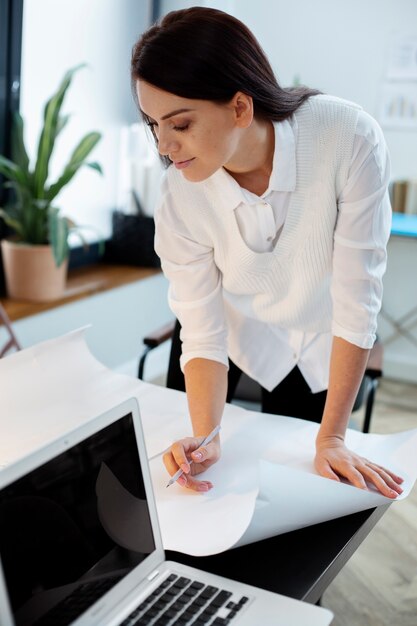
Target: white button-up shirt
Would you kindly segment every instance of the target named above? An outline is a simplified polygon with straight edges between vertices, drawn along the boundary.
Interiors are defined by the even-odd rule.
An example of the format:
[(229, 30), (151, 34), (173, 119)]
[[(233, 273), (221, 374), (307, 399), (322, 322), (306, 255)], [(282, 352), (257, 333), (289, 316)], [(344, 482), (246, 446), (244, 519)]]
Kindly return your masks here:
[[(333, 333), (314, 333), (285, 329), (275, 325), (269, 327), (267, 356), (263, 354), (260, 384), (271, 390), (297, 365), (314, 394), (328, 387), (332, 335), (339, 335), (357, 345), (361, 345), (362, 337), (349, 336), (349, 316), (355, 316), (356, 312), (347, 308), (346, 303), (363, 299), (368, 293), (370, 276), (379, 280), (385, 263), (385, 245), (389, 235), (391, 220), (391, 210), (387, 188), (390, 174), (388, 153), (379, 128), (371, 116), (360, 110), (355, 135), (354, 146), (347, 182), (338, 199), (338, 217), (334, 238), (332, 293), (333, 305)], [(256, 252), (270, 252), (276, 244), (285, 221), (291, 195), (296, 185), (296, 161), (297, 123), (294, 116), (283, 122), (275, 123), (275, 147), (272, 171), (267, 190), (260, 196), (240, 187), (236, 180), (224, 171), (225, 195), (236, 200), (236, 205), (230, 208), (234, 211), (240, 232), (247, 246)], [(190, 267), (184, 267), (182, 277), (180, 264), (173, 267), (173, 296), (182, 303), (181, 312), (184, 329), (187, 324), (187, 302), (208, 296), (217, 286), (207, 282), (207, 270), (198, 264), (192, 268), (194, 280), (190, 275)], [(184, 244), (183, 236), (176, 239), (175, 233), (184, 229), (184, 225), (178, 223), (174, 212), (167, 211), (159, 224), (159, 239), (169, 241), (171, 257), (181, 258), (180, 246)], [(245, 316), (245, 358), (247, 362), (256, 361), (261, 347), (255, 338), (259, 338), (259, 321)], [(194, 357), (211, 358), (187, 336), (187, 350), (181, 358), (182, 367)], [(237, 324), (242, 323), (242, 312), (237, 301), (233, 303)], [(220, 307), (216, 313), (220, 327), (224, 309)], [(170, 279), (170, 263), (165, 263), (164, 271)], [(229, 324), (233, 322), (233, 309), (229, 316)], [(206, 278), (201, 282), (198, 278), (199, 273)], [(343, 327), (337, 321), (343, 320)], [(275, 345), (270, 346), (271, 338)]]

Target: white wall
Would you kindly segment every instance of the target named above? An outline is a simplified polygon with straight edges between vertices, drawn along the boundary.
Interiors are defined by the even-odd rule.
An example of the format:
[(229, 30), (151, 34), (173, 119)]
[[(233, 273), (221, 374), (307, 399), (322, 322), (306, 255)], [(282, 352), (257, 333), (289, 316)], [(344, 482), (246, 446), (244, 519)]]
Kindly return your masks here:
[[(161, 5), (162, 12), (195, 5), (208, 6), (221, 9), (234, 15), (248, 25), (260, 42), (268, 56), (279, 81), (284, 87), (292, 84), (295, 76), (299, 75), (303, 83), (328, 93), (352, 100), (362, 105), (372, 115), (378, 118), (378, 107), (388, 56), (390, 42), (394, 34), (417, 35), (417, 0), (298, 0), (236, 0), (193, 2), (186, 2), (179, 0), (162, 0)], [(383, 130), (391, 153), (393, 178), (411, 177), (417, 179), (417, 131), (406, 131)]]
[(150, 2), (145, 0), (25, 0), (24, 5), (20, 110), (26, 122), (26, 139), (30, 156), (35, 157), (45, 103), (58, 86), (66, 70), (85, 61), (89, 67), (76, 72), (64, 102), (63, 113), (71, 113), (72, 117), (59, 138), (51, 165), (51, 181), (59, 175), (76, 145), (87, 132), (98, 130), (104, 135), (89, 160), (100, 162), (104, 170), (103, 178), (88, 168), (82, 168), (57, 198), (56, 205), (62, 208), (64, 214), (81, 224), (93, 224), (99, 228), (101, 237), (110, 235), (110, 213), (116, 207), (120, 128), (136, 121), (137, 116), (130, 90), (130, 57), (133, 44), (150, 22)]

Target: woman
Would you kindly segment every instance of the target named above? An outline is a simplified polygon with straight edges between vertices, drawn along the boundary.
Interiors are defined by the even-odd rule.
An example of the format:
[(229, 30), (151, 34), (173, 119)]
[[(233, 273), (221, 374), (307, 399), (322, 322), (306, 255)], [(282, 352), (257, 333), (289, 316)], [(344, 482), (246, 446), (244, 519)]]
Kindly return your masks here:
[(249, 29), (234, 17), (217, 10), (198, 7), (171, 12), (141, 37), (133, 49), (131, 70), (132, 82), (142, 116), (153, 132), (160, 155), (169, 164), (156, 217), (156, 249), (170, 283), (169, 302), (181, 325), (182, 354), (181, 359), (194, 435), (175, 442), (163, 460), (171, 476), (181, 467), (185, 473), (177, 480), (182, 486), (206, 492), (212, 485), (195, 477), (220, 458), (220, 437), (200, 448), (199, 443), (220, 422), (226, 398), (230, 399), (240, 371), (244, 371), (263, 387), (263, 410), (321, 421), (316, 443), (315, 467), (320, 474), (337, 481), (343, 476), (360, 489), (371, 483), (384, 495), (394, 499), (401, 491), (402, 478), (348, 450), (344, 443), (346, 427), (375, 336), (377, 314), (381, 303), (381, 279), (386, 263), (386, 245), (390, 228), (390, 209), (387, 191), (389, 173), (388, 156), (380, 127), (359, 106), (306, 88), (284, 89), (279, 86), (265, 55)]

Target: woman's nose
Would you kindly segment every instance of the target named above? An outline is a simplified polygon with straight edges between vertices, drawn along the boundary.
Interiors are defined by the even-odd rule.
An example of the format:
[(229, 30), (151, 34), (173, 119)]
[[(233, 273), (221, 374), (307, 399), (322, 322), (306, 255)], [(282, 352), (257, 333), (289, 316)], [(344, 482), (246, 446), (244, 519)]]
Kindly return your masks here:
[(178, 141), (174, 138), (164, 133), (160, 133), (158, 143), (158, 150), (161, 155), (164, 156), (174, 153), (178, 150), (179, 146)]

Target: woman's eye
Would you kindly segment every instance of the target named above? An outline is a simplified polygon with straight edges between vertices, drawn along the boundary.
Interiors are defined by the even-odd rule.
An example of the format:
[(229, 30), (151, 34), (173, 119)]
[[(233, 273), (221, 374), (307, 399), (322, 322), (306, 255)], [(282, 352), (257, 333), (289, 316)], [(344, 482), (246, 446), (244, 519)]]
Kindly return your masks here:
[(180, 132), (187, 130), (189, 126), (187, 123), (186, 125), (180, 126), (174, 126), (173, 129)]
[(158, 124), (155, 122), (147, 122), (147, 125), (151, 131), (154, 136), (157, 137), (158, 135)]

